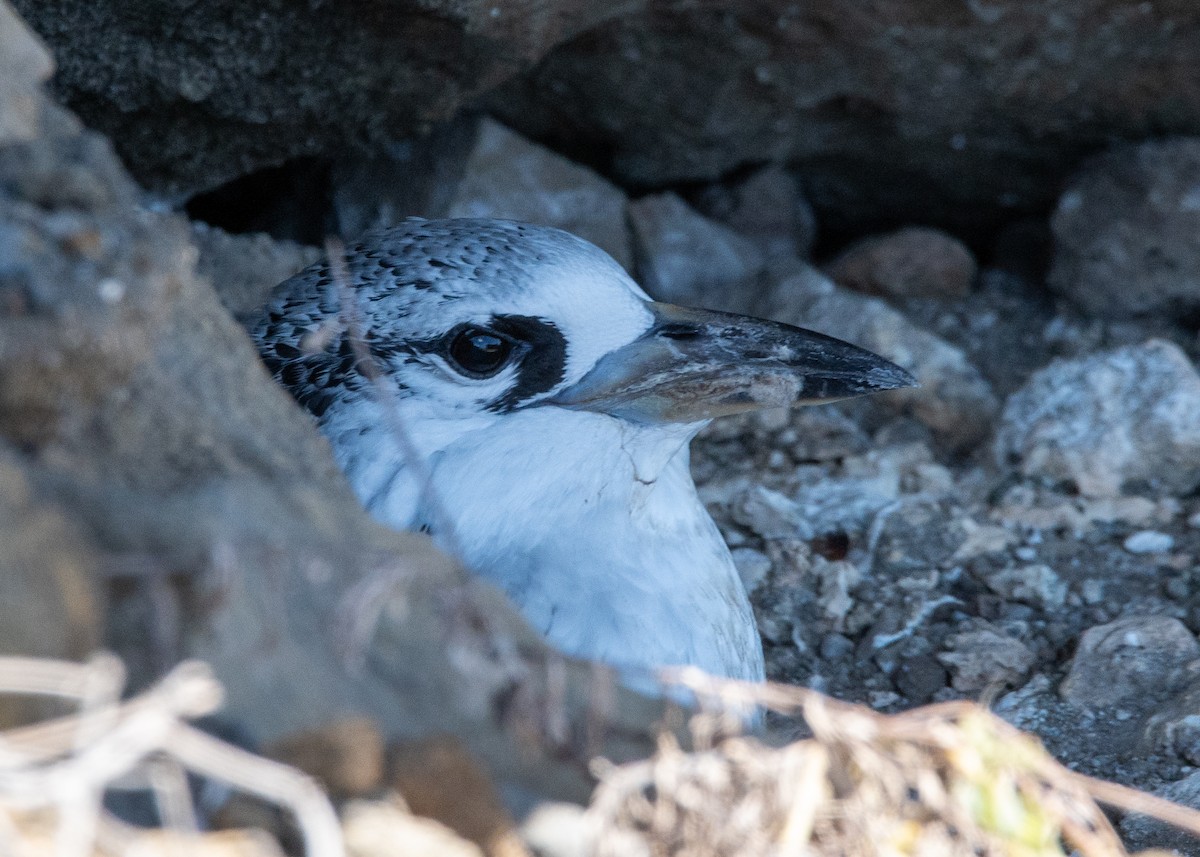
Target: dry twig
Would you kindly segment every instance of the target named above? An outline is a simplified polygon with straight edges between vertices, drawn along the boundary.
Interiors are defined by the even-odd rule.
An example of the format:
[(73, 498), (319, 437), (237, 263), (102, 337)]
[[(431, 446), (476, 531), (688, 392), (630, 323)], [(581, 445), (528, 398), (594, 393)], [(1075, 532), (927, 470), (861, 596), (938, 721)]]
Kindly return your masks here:
[(124, 675), (120, 663), (111, 655), (98, 655), (85, 664), (16, 657), (0, 658), (0, 693), (55, 696), (77, 701), (80, 710), (75, 714), (0, 733), (0, 852), (20, 854), (19, 813), (51, 809), (57, 817), (54, 839), (56, 853), (65, 857), (93, 854), (98, 841), (129, 841), (129, 828), (110, 816), (102, 806), (103, 793), (132, 774), (146, 774), (163, 818), (175, 824), (185, 835), (197, 825), (183, 772), (187, 771), (222, 781), (293, 811), (310, 857), (340, 857), (343, 852), (339, 825), (331, 804), (312, 779), (291, 768), (228, 745), (188, 725), (184, 720), (211, 713), (221, 704), (222, 690), (206, 665), (198, 662), (181, 663), (149, 691), (125, 702), (119, 700)]

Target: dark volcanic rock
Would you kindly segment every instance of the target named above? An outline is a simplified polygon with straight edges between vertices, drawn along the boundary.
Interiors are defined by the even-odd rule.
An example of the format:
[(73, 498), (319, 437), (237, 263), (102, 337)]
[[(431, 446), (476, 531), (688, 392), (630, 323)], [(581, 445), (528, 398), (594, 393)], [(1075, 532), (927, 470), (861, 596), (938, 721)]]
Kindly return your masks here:
[(1145, 143), (1113, 152), (1090, 162), (1075, 175), (1060, 200), (1052, 221), (1055, 241), (1054, 260), (1048, 283), (1055, 289), (1091, 313), (1115, 318), (1152, 313), (1186, 315), (1200, 310), (1200, 246), (1195, 239), (1200, 232), (1200, 138)]
[(688, 199), (705, 215), (723, 223), (756, 243), (767, 257), (794, 256), (807, 258), (817, 235), (816, 217), (793, 175), (778, 165), (756, 170), (743, 178), (707, 186)]
[(16, 0), (16, 8), (51, 47), (58, 62), (57, 91), (88, 124), (109, 134), (138, 180), (159, 191), (193, 193), (255, 169), (302, 155), (340, 153), (348, 144), (379, 151), (398, 138), (428, 132), (433, 122), (449, 118), (463, 103), (533, 63), (559, 42), (642, 3), (541, 3), (501, 6), (488, 2), (384, 2), (314, 3), (279, 0), (248, 4), (236, 0), (144, 2), (117, 0)]
[(1198, 9), (1182, 2), (1150, 5), (1129, 0), (1097, 0), (1061, 5), (1022, 0), (977, 4), (902, 2), (859, 7), (829, 0), (799, 5), (781, 0), (693, 5), (636, 0), (601, 4), (566, 1), (513, 4), (360, 0), (341, 3), (270, 0), (263, 3), (120, 0), (18, 0), (17, 7), (50, 45), (60, 65), (56, 88), (90, 125), (107, 132), (141, 181), (159, 191), (189, 193), (298, 155), (337, 155), (348, 146), (379, 154), (402, 139), (423, 133), (506, 80), (514, 82), (487, 102), (518, 129), (598, 165), (623, 184), (652, 188), (683, 180), (714, 181), (745, 165), (787, 163), (801, 167), (807, 195), (837, 226), (865, 221), (989, 224), (1052, 202), (1061, 176), (1078, 158), (1116, 139), (1200, 132)]
[(538, 68), (492, 103), (527, 132), (585, 154), (603, 153), (622, 180), (649, 185), (716, 178), (744, 164), (787, 161), (802, 168), (806, 194), (826, 219), (822, 226), (882, 218), (939, 224), (994, 222), (1006, 212), (1047, 206), (1056, 196), (1061, 175), (1080, 155), (1120, 138), (1200, 130), (1200, 37), (1200, 9), (1183, 3), (1148, 4), (1122, 0), (1100, 0), (1054, 5), (1027, 0), (959, 4), (907, 2), (863, 5), (824, 0), (802, 4), (773, 0), (648, 11), (616, 19), (552, 52)]

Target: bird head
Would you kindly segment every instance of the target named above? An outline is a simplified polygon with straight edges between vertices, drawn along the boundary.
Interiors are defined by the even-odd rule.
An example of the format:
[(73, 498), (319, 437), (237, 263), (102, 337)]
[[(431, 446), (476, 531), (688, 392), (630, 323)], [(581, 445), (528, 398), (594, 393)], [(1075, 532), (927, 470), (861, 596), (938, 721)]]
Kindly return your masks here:
[(343, 342), (315, 352), (294, 347), (300, 336), (339, 314), (343, 294), (354, 296), (364, 344), (398, 395), (451, 435), (452, 427), (485, 424), (534, 407), (598, 413), (643, 426), (700, 425), (711, 418), (755, 409), (826, 402), (915, 384), (908, 372), (873, 353), (825, 335), (770, 321), (652, 301), (612, 258), (594, 245), (558, 229), (500, 220), (411, 220), (365, 238), (347, 253), (347, 288), (340, 293), (328, 266), (316, 266), (280, 286), (254, 331), (273, 372), (319, 417), (329, 405), (329, 390), (363, 388), (359, 362)]

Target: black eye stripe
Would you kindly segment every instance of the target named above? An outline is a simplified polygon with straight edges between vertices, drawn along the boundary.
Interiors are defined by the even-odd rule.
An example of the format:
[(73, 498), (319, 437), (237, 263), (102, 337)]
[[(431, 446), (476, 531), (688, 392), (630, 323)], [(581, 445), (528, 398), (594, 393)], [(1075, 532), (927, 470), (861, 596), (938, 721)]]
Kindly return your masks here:
[(521, 343), (526, 350), (520, 359), (516, 384), (506, 393), (489, 406), (490, 410), (504, 412), (516, 410), (530, 399), (553, 389), (565, 378), (566, 360), (566, 340), (555, 324), (545, 319), (525, 316), (503, 315), (492, 318), (488, 327)]

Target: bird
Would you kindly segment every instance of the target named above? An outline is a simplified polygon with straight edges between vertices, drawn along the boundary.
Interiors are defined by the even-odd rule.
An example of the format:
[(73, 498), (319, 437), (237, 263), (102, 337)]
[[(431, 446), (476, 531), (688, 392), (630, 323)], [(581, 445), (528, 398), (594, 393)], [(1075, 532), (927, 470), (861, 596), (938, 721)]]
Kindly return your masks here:
[(818, 403), (915, 385), (910, 373), (874, 353), (820, 333), (751, 317), (655, 302), (603, 249), (560, 229), (501, 219), (409, 219), (350, 243), (340, 260), (322, 260), (278, 285), (247, 327), (268, 370), (316, 420), (356, 495), (375, 518), (393, 528), (426, 532), (472, 572), (504, 590), (531, 626), (565, 654), (610, 664), (633, 682), (664, 667), (693, 666), (719, 677), (763, 681), (765, 657), (749, 599), (721, 534), (697, 494), (689, 466), (689, 441), (714, 418), (761, 408)]

